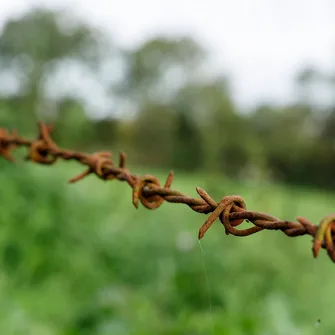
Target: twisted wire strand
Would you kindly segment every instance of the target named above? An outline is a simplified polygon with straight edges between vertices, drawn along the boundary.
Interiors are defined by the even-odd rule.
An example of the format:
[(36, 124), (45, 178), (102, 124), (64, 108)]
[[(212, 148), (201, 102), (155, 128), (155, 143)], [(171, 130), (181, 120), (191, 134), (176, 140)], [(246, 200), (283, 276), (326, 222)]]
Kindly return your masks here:
[[(85, 171), (70, 179), (68, 183), (75, 183), (92, 174), (105, 181), (114, 179), (127, 182), (132, 189), (132, 203), (137, 209), (140, 203), (145, 207), (152, 210), (161, 206), (164, 200), (170, 203), (181, 203), (187, 205), (195, 212), (207, 214), (211, 213), (199, 230), (198, 236), (199, 240), (203, 238), (207, 231), (218, 218), (223, 225), (226, 235), (231, 235), (245, 237), (264, 230), (280, 230), (289, 237), (308, 235), (313, 237), (312, 253), (316, 259), (321, 248), (325, 249), (333, 262), (335, 262), (335, 214), (325, 216), (318, 225), (314, 225), (304, 217), (298, 217), (296, 222), (281, 220), (269, 214), (247, 210), (245, 200), (238, 195), (226, 196), (217, 202), (204, 190), (199, 187), (195, 188), (201, 198), (192, 198), (178, 191), (171, 189), (174, 175), (170, 172), (163, 187), (155, 176), (149, 174), (140, 176), (131, 173), (126, 167), (126, 153), (120, 153), (119, 163), (117, 167), (112, 160), (110, 152), (96, 152), (91, 154), (60, 148), (52, 139), (50, 134), (54, 128), (42, 122), (38, 122), (39, 135), (36, 139), (32, 140), (19, 136), (16, 130), (10, 132), (4, 128), (0, 128), (0, 155), (10, 161), (14, 162), (11, 152), (19, 147), (26, 147), (28, 151), (25, 159), (43, 165), (54, 165), (58, 159), (67, 160), (74, 160), (87, 167)], [(244, 229), (236, 228), (245, 221), (252, 223), (251, 227)]]

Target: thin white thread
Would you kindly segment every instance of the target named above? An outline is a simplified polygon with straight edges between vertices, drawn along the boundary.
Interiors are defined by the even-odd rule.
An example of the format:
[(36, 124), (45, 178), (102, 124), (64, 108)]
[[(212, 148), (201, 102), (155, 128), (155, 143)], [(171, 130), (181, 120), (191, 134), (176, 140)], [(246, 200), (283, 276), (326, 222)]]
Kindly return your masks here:
[(205, 274), (206, 284), (208, 296), (209, 305), (210, 315), (210, 320), (212, 332), (213, 335), (214, 333), (214, 326), (212, 310), (212, 303), (210, 293), (210, 289), (208, 277), (206, 266), (205, 257), (205, 252), (201, 244), (200, 240), (198, 240), (201, 251), (203, 264)]

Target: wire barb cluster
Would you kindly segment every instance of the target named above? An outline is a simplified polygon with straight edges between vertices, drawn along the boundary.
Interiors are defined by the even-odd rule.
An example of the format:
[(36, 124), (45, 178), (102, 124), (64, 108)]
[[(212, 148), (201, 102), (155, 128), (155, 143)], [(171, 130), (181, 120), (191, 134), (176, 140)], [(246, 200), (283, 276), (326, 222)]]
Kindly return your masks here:
[[(92, 154), (77, 152), (61, 148), (51, 139), (52, 126), (48, 126), (42, 122), (38, 122), (39, 134), (35, 140), (30, 140), (19, 136), (15, 130), (10, 133), (6, 128), (0, 128), (0, 155), (13, 163), (12, 150), (23, 146), (29, 149), (25, 159), (44, 165), (54, 165), (58, 159), (67, 160), (74, 160), (85, 166), (86, 170), (69, 180), (70, 184), (79, 181), (91, 174), (95, 174), (99, 178), (103, 180), (111, 180), (115, 179), (127, 182), (132, 189), (132, 202), (137, 209), (140, 203), (148, 209), (156, 209), (165, 201), (172, 203), (182, 203), (188, 205), (193, 211), (206, 214), (211, 213), (199, 230), (198, 239), (202, 239), (207, 231), (218, 218), (225, 228), (226, 235), (248, 236), (264, 230), (280, 230), (288, 236), (292, 237), (304, 235), (311, 235), (313, 239), (312, 251), (315, 258), (317, 257), (321, 248), (326, 249), (331, 260), (335, 263), (335, 214), (329, 215), (323, 218), (319, 225), (314, 225), (304, 217), (298, 217), (297, 222), (285, 221), (268, 214), (260, 212), (249, 211), (243, 198), (236, 195), (223, 197), (219, 202), (215, 202), (207, 192), (199, 187), (195, 188), (201, 198), (192, 198), (180, 192), (171, 189), (174, 175), (170, 171), (163, 188), (157, 178), (151, 175), (138, 176), (131, 173), (126, 167), (126, 154), (121, 152), (118, 166), (114, 165), (110, 152), (96, 152)], [(254, 224), (250, 228), (244, 229), (237, 229), (237, 227), (245, 221)]]

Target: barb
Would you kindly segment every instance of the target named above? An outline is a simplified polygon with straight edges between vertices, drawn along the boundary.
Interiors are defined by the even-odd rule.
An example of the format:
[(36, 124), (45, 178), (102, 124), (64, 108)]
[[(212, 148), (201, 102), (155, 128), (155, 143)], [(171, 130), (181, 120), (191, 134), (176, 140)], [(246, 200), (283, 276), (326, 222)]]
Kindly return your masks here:
[[(335, 263), (335, 214), (329, 215), (323, 218), (319, 225), (314, 225), (306, 218), (298, 217), (296, 222), (281, 220), (269, 214), (247, 210), (245, 200), (238, 195), (226, 196), (217, 202), (204, 190), (199, 187), (195, 188), (201, 198), (192, 198), (178, 191), (171, 189), (174, 175), (170, 172), (163, 187), (157, 178), (151, 175), (138, 176), (130, 172), (126, 167), (126, 154), (121, 152), (118, 166), (115, 166), (112, 160), (112, 154), (108, 152), (98, 152), (91, 154), (59, 148), (49, 135), (54, 128), (38, 121), (39, 135), (34, 141), (19, 136), (15, 130), (11, 133), (6, 129), (0, 127), (0, 155), (10, 161), (15, 162), (11, 152), (22, 145), (28, 149), (28, 153), (25, 159), (39, 164), (52, 165), (56, 163), (58, 159), (67, 160), (74, 160), (87, 167), (85, 171), (70, 179), (68, 183), (75, 183), (92, 174), (103, 180), (113, 180), (126, 181), (132, 189), (132, 203), (138, 209), (139, 202), (148, 209), (156, 209), (161, 206), (164, 200), (170, 203), (181, 203), (190, 207), (193, 211), (206, 214), (211, 213), (199, 230), (198, 239), (202, 239), (208, 230), (217, 219), (224, 225), (226, 235), (248, 236), (264, 230), (280, 230), (289, 237), (308, 235), (313, 237), (312, 253), (316, 259), (322, 247), (326, 250), (331, 260)], [(237, 229), (237, 227), (245, 221), (254, 224), (250, 228), (244, 229)]]

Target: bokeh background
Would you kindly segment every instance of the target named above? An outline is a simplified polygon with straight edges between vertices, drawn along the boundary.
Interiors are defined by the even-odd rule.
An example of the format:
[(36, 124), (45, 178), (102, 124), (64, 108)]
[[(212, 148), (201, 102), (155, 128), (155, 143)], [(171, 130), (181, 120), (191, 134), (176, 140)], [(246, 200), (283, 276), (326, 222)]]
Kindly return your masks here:
[[(163, 182), (170, 168), (175, 171), (174, 188), (196, 197), (195, 186), (201, 186), (217, 201), (226, 195), (238, 194), (244, 197), (249, 209), (270, 213), (283, 219), (294, 220), (298, 215), (306, 217), (316, 224), (326, 215), (334, 212), (335, 166), (335, 44), (334, 3), (330, 1), (202, 1), (129, 1), (39, 2), (18, 0), (2, 4), (0, 18), (0, 127), (17, 128), (22, 136), (36, 137), (36, 120), (55, 124), (53, 137), (60, 146), (84, 151), (111, 150), (116, 160), (119, 151), (127, 152), (129, 167), (137, 174), (154, 174)], [(65, 182), (83, 169), (75, 163), (61, 162), (50, 168), (23, 162), (23, 149), (16, 152), (17, 165), (1, 160), (0, 191), (0, 329), (2, 334), (65, 335), (89, 334), (226, 335), (253, 334), (261, 335), (334, 334), (335, 267), (323, 251), (317, 260), (312, 257), (310, 237), (289, 238), (279, 231), (267, 231), (245, 238), (224, 235), (224, 228), (217, 221), (199, 245), (196, 233), (207, 217), (193, 212), (185, 205), (165, 203), (155, 211), (132, 207), (129, 185), (116, 181), (104, 183), (93, 176), (71, 186)]]

